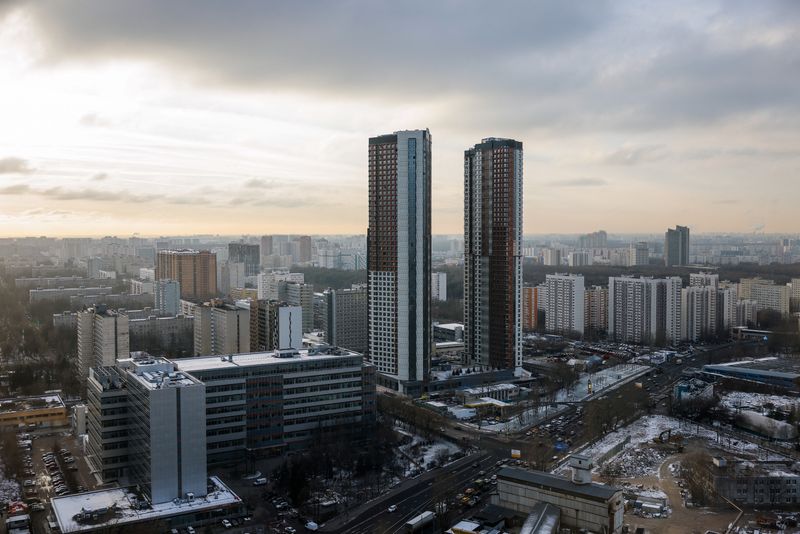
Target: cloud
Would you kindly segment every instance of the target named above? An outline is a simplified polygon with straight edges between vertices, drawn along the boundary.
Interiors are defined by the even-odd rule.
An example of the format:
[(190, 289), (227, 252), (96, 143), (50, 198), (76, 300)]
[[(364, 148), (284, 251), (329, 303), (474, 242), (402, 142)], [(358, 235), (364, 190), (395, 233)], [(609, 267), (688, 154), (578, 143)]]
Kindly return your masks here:
[(635, 165), (643, 163), (657, 161), (666, 157), (666, 151), (664, 146), (660, 145), (654, 145), (652, 146), (646, 146), (626, 148), (622, 148), (608, 155), (603, 158), (604, 163), (612, 165)]
[(108, 179), (109, 175), (106, 173), (96, 173), (98, 174), (94, 174), (91, 178), (92, 181), (104, 181)]
[(34, 172), (34, 169), (30, 167), (29, 162), (25, 159), (14, 157), (0, 158), (0, 174), (26, 174)]
[(93, 127), (106, 127), (110, 125), (110, 121), (94, 113), (84, 114), (80, 119), (79, 122), (82, 126)]
[(273, 187), (277, 184), (274, 180), (254, 179), (256, 178), (248, 180), (244, 183), (244, 188), (259, 189), (268, 189)]
[(32, 191), (29, 186), (25, 184), (14, 184), (0, 188), (0, 195), (20, 195), (27, 194)]
[(595, 187), (607, 185), (608, 182), (604, 179), (598, 178), (590, 178), (580, 178), (563, 180), (553, 181), (549, 182), (547, 185), (554, 187)]

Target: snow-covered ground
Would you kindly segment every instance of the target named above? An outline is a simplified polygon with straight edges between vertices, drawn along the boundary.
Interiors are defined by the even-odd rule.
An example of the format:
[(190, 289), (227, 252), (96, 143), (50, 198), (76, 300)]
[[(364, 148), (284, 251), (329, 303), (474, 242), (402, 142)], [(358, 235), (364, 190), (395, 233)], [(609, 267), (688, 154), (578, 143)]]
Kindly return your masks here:
[(773, 395), (758, 393), (750, 393), (734, 391), (726, 393), (721, 397), (720, 404), (726, 408), (733, 410), (743, 409), (756, 411), (761, 413), (765, 405), (770, 404), (777, 408), (785, 411), (789, 411), (800, 402), (800, 398), (778, 395)]
[[(600, 457), (630, 436), (629, 441), (613, 459), (608, 459), (606, 463), (615, 461), (621, 456), (632, 454), (631, 449), (636, 449), (638, 445), (650, 443), (664, 431), (671, 429), (674, 434), (678, 433), (688, 438), (705, 438), (711, 446), (737, 453), (756, 455), (763, 460), (779, 460), (783, 458), (768, 452), (762, 449), (755, 443), (725, 437), (712, 430), (667, 416), (661, 415), (643, 416), (627, 426), (608, 434), (590, 446), (576, 452), (590, 456), (594, 459)], [(566, 461), (556, 468), (555, 472), (562, 473), (568, 471)]]
[[(553, 397), (552, 402), (573, 402), (585, 400), (589, 397), (595, 396), (629, 379), (650, 369), (646, 366), (629, 364), (622, 364), (593, 373), (583, 373), (573, 386), (558, 390)], [(545, 418), (554, 416), (567, 409), (567, 405), (556, 406), (548, 405), (534, 407), (507, 421), (481, 426), (482, 430), (498, 432), (516, 432), (536, 424)], [(589, 385), (591, 381), (591, 392)], [(470, 423), (470, 426), (477, 426)]]
[(395, 431), (411, 438), (411, 442), (400, 447), (403, 457), (407, 460), (404, 475), (411, 476), (415, 471), (426, 470), (431, 463), (445, 458), (461, 450), (458, 446), (450, 442), (443, 440), (439, 440), (427, 441), (421, 436), (412, 433), (399, 427), (395, 427)]

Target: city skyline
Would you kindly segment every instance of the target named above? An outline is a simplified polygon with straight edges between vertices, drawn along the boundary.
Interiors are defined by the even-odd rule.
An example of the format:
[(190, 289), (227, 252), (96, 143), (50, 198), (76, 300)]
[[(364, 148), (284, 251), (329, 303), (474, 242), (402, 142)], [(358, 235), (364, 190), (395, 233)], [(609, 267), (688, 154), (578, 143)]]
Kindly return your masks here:
[[(590, 11), (571, 4), (513, 4), (510, 31), (478, 24), (497, 16), (488, 5), (465, 11), (448, 4), (398, 11), (389, 5), (356, 3), (348, 7), (246, 4), (225, 12), (202, 2), (157, 9), (157, 3), (84, 1), (70, 7), (13, 0), (0, 7), (0, 110), (6, 127), (0, 134), (0, 235), (94, 236), (135, 232), (147, 235), (202, 233), (363, 233), (367, 225), (367, 170), (362, 154), (372, 132), (427, 126), (437, 139), (432, 172), (433, 234), (458, 234), (462, 223), (462, 151), (477, 139), (493, 136), (516, 138), (526, 144), (525, 211), (538, 213), (525, 221), (524, 233), (648, 230), (655, 233), (681, 222), (698, 234), (708, 232), (797, 231), (792, 200), (800, 191), (797, 179), (798, 104), (791, 88), (797, 86), (798, 11), (792, 3), (717, 3), (645, 6), (631, 2), (598, 4)], [(412, 35), (408, 51), (397, 46), (398, 35)], [(380, 69), (392, 57), (392, 69)]]

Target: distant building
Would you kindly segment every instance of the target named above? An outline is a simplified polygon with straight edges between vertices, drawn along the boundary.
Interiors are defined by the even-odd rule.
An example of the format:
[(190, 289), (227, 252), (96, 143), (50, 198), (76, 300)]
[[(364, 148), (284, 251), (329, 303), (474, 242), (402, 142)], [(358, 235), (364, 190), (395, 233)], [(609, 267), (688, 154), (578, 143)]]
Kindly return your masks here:
[(157, 252), (156, 280), (170, 279), (178, 281), (180, 285), (181, 297), (188, 300), (203, 300), (216, 297), (217, 293), (217, 276), (216, 255), (208, 251), (184, 250), (161, 250)]
[(682, 317), (681, 322), (683, 339), (693, 342), (703, 341), (713, 337), (717, 334), (717, 308), (718, 300), (717, 289), (712, 286), (691, 286), (682, 289), (681, 303)]
[(292, 306), (299, 306), (302, 310), (302, 324), (303, 332), (311, 332), (313, 328), (313, 286), (310, 284), (294, 282), (287, 282), (281, 286), (280, 299), (285, 301)]
[(603, 249), (608, 247), (607, 238), (607, 232), (600, 230), (589, 234), (581, 235), (578, 240), (578, 248), (585, 249)]
[(69, 300), (73, 297), (96, 295), (108, 295), (112, 293), (113, 288), (109, 286), (105, 287), (89, 287), (67, 288), (35, 289), (29, 290), (29, 302), (34, 303), (47, 301), (64, 300)]
[(790, 309), (792, 312), (796, 312), (800, 311), (800, 278), (793, 278), (791, 282)]
[(585, 318), (585, 294), (584, 279), (582, 275), (566, 274), (546, 275), (547, 295), (547, 301), (545, 315), (546, 328), (548, 332), (566, 334), (576, 333), (583, 335), (585, 328), (584, 322)]
[(435, 343), (452, 342), (463, 342), (464, 338), (464, 325), (461, 323), (434, 323), (433, 328), (433, 337)]
[(181, 299), (180, 284), (177, 280), (165, 279), (154, 282), (154, 308), (164, 315), (174, 316), (180, 314), (180, 303)]
[(524, 331), (532, 331), (538, 329), (538, 311), (544, 307), (540, 303), (541, 295), (540, 287), (536, 286), (524, 286), (522, 289), (522, 325)]
[(599, 286), (595, 286), (585, 289), (585, 300), (584, 311), (585, 315), (584, 324), (584, 331), (598, 333), (606, 332), (608, 327), (608, 288)]
[(705, 286), (716, 288), (720, 286), (718, 273), (701, 272), (699, 273), (690, 273), (689, 278), (689, 286), (692, 287), (707, 287)]
[(326, 316), (326, 339), (329, 344), (365, 354), (368, 348), (368, 299), (366, 286), (361, 285), (348, 289), (329, 289), (324, 292)]
[(250, 351), (250, 322), (249, 309), (246, 309), (217, 301), (212, 301), (194, 308), (194, 355), (203, 355), (234, 354)]
[(260, 261), (262, 266), (266, 267), (268, 262), (268, 258), (273, 255), (273, 237), (270, 235), (265, 235), (260, 238)]
[(89, 368), (96, 366), (110, 366), (115, 364), (116, 360), (129, 358), (130, 354), (129, 323), (128, 316), (120, 314), (103, 306), (98, 306), (78, 313), (77, 326), (77, 353), (78, 377), (84, 383), (89, 375)]
[(129, 281), (130, 288), (130, 292), (132, 295), (147, 294), (153, 294), (154, 290), (154, 284), (152, 281), (148, 281), (131, 278)]
[(250, 316), (250, 352), (258, 352), (288, 349), (301, 349), (303, 344), (302, 308), (279, 301), (270, 301), (257, 299), (236, 304), (248, 307)]
[[(266, 456), (304, 449), (321, 440), (335, 439), (340, 436), (366, 437), (376, 418), (375, 367), (365, 362), (360, 354), (341, 349), (335, 350), (323, 348), (318, 349), (266, 352), (218, 357), (183, 358), (175, 362), (178, 369), (202, 381), (206, 387), (206, 406), (219, 405), (219, 409), (206, 412), (208, 463), (241, 460), (246, 452)], [(269, 404), (262, 401), (266, 391), (270, 392)], [(231, 390), (239, 392), (235, 397), (230, 397)]]
[(647, 242), (642, 241), (630, 245), (629, 252), (629, 266), (640, 266), (649, 264), (649, 250)]
[(284, 270), (273, 270), (262, 273), (258, 276), (258, 298), (264, 300), (281, 300), (285, 295), (284, 289), (285, 284), (290, 282), (297, 283), (304, 283), (304, 273), (294, 273)]
[(244, 264), (244, 276), (256, 276), (260, 270), (260, 256), (259, 245), (255, 244), (235, 243), (228, 243), (228, 262), (236, 264)]
[(194, 318), (190, 316), (179, 315), (171, 316), (161, 316), (151, 315), (143, 318), (129, 318), (130, 347), (134, 350), (146, 350), (150, 349), (149, 343), (154, 343), (166, 350), (172, 347), (177, 348), (184, 347), (191, 352), (194, 328)]
[(554, 248), (546, 248), (543, 252), (543, 264), (547, 266), (562, 266), (561, 255), (561, 250)]
[(592, 257), (590, 253), (585, 251), (577, 251), (571, 252), (568, 256), (568, 266), (573, 267), (579, 267), (592, 265)]
[(439, 301), (447, 301), (447, 272), (432, 272), (431, 295), (431, 299)]
[(665, 235), (664, 258), (666, 266), (684, 266), (690, 263), (689, 255), (690, 253), (690, 232), (689, 227), (679, 226), (674, 229), (668, 229)]
[(681, 326), (681, 297), (682, 281), (678, 276), (663, 279), (624, 277), (609, 277), (608, 294), (608, 338), (621, 342), (642, 344), (659, 342), (678, 343), (682, 338), (683, 334)]

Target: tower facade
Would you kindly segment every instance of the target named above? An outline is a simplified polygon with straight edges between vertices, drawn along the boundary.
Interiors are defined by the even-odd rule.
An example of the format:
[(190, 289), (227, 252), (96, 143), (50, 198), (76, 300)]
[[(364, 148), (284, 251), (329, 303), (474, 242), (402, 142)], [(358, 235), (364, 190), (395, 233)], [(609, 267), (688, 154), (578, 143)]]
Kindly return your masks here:
[(388, 385), (408, 394), (427, 378), (430, 365), (431, 335), (430, 308), (431, 264), (431, 136), (428, 130), (410, 130), (369, 138), (369, 223), (367, 241), (369, 358), (380, 373), (390, 379)]
[(487, 138), (464, 153), (465, 196), (464, 237), (465, 249), (464, 278), (465, 282), (464, 309), (465, 350), (472, 363), (493, 368), (521, 368), (522, 297), (522, 209), (523, 151), (521, 142), (510, 139)]

